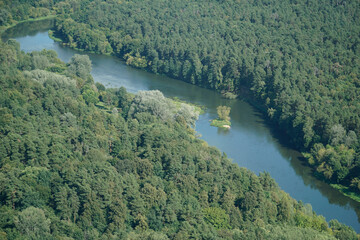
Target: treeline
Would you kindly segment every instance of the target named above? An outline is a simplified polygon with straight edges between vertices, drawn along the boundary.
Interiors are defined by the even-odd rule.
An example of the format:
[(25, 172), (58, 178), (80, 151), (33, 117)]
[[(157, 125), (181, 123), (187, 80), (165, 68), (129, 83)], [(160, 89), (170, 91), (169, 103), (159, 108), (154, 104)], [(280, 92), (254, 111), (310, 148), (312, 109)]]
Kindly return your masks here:
[(357, 1), (321, 0), (299, 1), (237, 1), (233, 0), (221, 1), (208, 0), (200, 1), (139, 1), (84, 1), (66, 1), (61, 3), (62, 10), (57, 19), (56, 28), (57, 33), (68, 46), (106, 54), (114, 54), (125, 60), (127, 64), (156, 73), (160, 73), (201, 86), (217, 90), (226, 94), (237, 94), (256, 99), (264, 113), (291, 136), (293, 144), (306, 153), (309, 162), (323, 179), (350, 187), (353, 191), (360, 192), (360, 156), (359, 138), (360, 134), (360, 84), (359, 76), (360, 56), (360, 6)]
[(0, 160), (0, 239), (231, 239), (334, 239), (357, 239), (356, 233), (350, 228), (332, 219), (329, 227), (324, 218), (315, 214), (310, 207), (294, 200), (281, 190), (268, 173), (255, 174), (230, 162), (225, 155), (196, 137), (192, 127), (197, 117), (194, 108), (185, 104), (173, 106), (173, 102), (166, 98), (159, 91), (141, 92), (134, 96), (123, 89), (107, 89), (99, 83), (94, 84), (91, 74), (91, 62), (87, 56), (74, 55), (68, 64), (61, 62), (54, 51), (25, 53), (20, 51), (19, 44), (11, 40), (0, 45)]
[(53, 6), (63, 0), (31, 0), (27, 1), (21, 0), (0, 0), (0, 29), (4, 26), (12, 25), (14, 23), (25, 20), (43, 17), (50, 15), (54, 11)]

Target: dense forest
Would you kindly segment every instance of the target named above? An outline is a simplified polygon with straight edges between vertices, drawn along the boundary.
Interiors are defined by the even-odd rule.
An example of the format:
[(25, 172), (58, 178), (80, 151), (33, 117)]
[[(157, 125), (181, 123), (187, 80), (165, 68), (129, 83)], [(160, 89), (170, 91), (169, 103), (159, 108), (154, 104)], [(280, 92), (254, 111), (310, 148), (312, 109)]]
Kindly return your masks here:
[[(327, 223), (323, 217), (315, 214), (309, 204), (298, 202), (282, 191), (267, 173), (255, 174), (232, 163), (224, 154), (197, 138), (192, 127), (197, 119), (197, 113), (192, 106), (167, 99), (159, 91), (141, 92), (133, 96), (124, 89), (107, 89), (102, 85), (94, 82), (90, 74), (91, 62), (87, 56), (75, 55), (68, 64), (61, 62), (53, 51), (44, 51), (25, 54), (14, 40), (0, 44), (0, 211), (0, 239), (335, 239), (359, 239), (354, 231), (336, 220)], [(360, 7), (356, 2), (328, 1), (212, 1), (115, 1), (0, 0), (0, 30), (19, 21), (57, 14), (55, 33), (68, 46), (92, 52), (117, 55), (129, 65), (149, 71), (163, 74), (222, 92), (226, 97), (243, 96), (252, 101), (291, 136), (295, 145), (304, 150), (309, 163), (322, 178), (334, 183), (340, 183), (356, 191), (360, 190), (359, 170), (360, 102), (359, 57)]]
[(155, 73), (159, 73), (194, 84), (217, 90), (230, 97), (238, 95), (252, 101), (274, 122), (290, 136), (294, 145), (302, 151), (317, 175), (328, 182), (345, 185), (360, 194), (360, 147), (359, 143), (360, 129), (360, 40), (360, 6), (357, 1), (325, 0), (298, 1), (294, 0), (280, 1), (265, 0), (261, 1), (212, 0), (192, 1), (169, 1), (151, 0), (112, 1), (90, 0), (75, 1), (67, 0), (56, 4), (53, 9), (57, 16), (55, 33), (67, 46), (92, 52), (117, 55), (129, 65)]
[(315, 214), (310, 205), (298, 202), (282, 191), (267, 173), (255, 174), (230, 162), (225, 155), (196, 137), (192, 127), (198, 115), (192, 106), (176, 103), (166, 98), (158, 91), (140, 92), (136, 95), (130, 94), (124, 89), (107, 89), (99, 83), (94, 84), (91, 74), (91, 63), (87, 55), (74, 55), (68, 63), (60, 62), (55, 51), (24, 53), (17, 42), (10, 40), (6, 43), (0, 43), (0, 176), (0, 239), (336, 239), (357, 239), (356, 232), (334, 219), (327, 223), (323, 217)]
[(40, 1), (36, 0), (0, 0), (0, 29), (4, 26), (15, 24), (20, 21), (24, 21), (26, 20), (49, 16), (54, 13), (52, 8), (56, 3), (62, 0), (44, 0)]
[(53, 14), (57, 15), (55, 34), (67, 45), (74, 48), (105, 54), (114, 54), (125, 60), (128, 65), (145, 69), (154, 73), (159, 73), (222, 92), (227, 97), (243, 96), (257, 105), (270, 119), (288, 133), (294, 145), (301, 150), (317, 176), (328, 182), (342, 185), (354, 192), (360, 193), (360, 147), (359, 143), (360, 129), (360, 82), (359, 74), (360, 58), (360, 5), (355, 1), (348, 2), (339, 0), (327, 1), (322, 0), (302, 1), (237, 1), (233, 0), (221, 1), (208, 0), (200, 1), (103, 1), (99, 0), (65, 1), (0, 1), (0, 25), (8, 25), (15, 21)]

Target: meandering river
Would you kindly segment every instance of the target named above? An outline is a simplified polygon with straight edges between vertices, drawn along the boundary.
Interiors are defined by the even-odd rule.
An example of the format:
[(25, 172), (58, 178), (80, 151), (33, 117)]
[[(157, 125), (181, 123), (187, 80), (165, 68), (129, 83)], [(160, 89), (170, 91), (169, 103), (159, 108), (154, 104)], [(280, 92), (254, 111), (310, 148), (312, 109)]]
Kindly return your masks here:
[[(118, 87), (123, 86), (130, 92), (134, 93), (140, 90), (160, 90), (168, 97), (177, 97), (186, 101), (205, 106), (206, 110), (196, 123), (196, 130), (209, 145), (216, 146), (241, 167), (245, 167), (257, 173), (265, 171), (269, 172), (283, 190), (287, 192), (295, 199), (311, 204), (316, 213), (325, 216), (327, 221), (335, 218), (344, 223), (353, 227), (356, 231), (360, 232), (359, 218), (360, 214), (360, 204), (341, 194), (336, 190), (312, 176), (311, 169), (305, 166), (300, 160), (301, 154), (285, 144), (287, 140), (280, 130), (270, 126), (256, 109), (244, 101), (223, 99), (218, 93), (176, 80), (129, 67), (115, 57), (92, 54), (88, 54), (92, 62), (92, 74), (95, 81), (103, 84), (107, 87)], [(66, 62), (76, 53), (85, 54), (63, 46), (49, 38), (47, 30), (52, 27), (52, 20), (19, 24), (4, 33), (3, 38), (14, 38), (20, 43), (21, 49), (27, 52), (45, 49), (51, 49), (56, 51), (60, 59)], [(224, 130), (211, 127), (209, 121), (217, 117), (216, 108), (220, 105), (230, 106), (232, 110), (230, 114), (232, 125), (230, 130)]]

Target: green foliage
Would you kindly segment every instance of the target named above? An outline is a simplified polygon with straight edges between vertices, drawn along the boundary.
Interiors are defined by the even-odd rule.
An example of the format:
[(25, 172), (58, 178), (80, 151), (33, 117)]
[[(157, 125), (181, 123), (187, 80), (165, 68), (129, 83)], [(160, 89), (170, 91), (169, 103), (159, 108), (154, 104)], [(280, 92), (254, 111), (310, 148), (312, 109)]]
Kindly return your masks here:
[(356, 178), (354, 179), (353, 179), (350, 185), (350, 187), (345, 186), (340, 184), (330, 184), (330, 186), (338, 190), (344, 194), (345, 196), (349, 197), (354, 200), (360, 202), (360, 196), (358, 179)]
[(16, 227), (22, 235), (23, 235), (28, 239), (45, 239), (49, 238), (50, 234), (50, 220), (46, 218), (46, 217), (43, 210), (38, 208), (33, 207), (29, 207), (24, 210), (18, 214), (19, 215), (15, 217), (14, 223), (15, 222)]
[(84, 99), (86, 102), (86, 103), (90, 104), (90, 103), (94, 104), (98, 103), (99, 99), (98, 100), (99, 95), (94, 89), (90, 88), (85, 88), (87, 89), (83, 90), (82, 95)]
[(199, 113), (194, 107), (184, 103), (181, 103), (179, 107), (175, 106), (176, 103), (169, 99), (164, 97), (164, 96), (158, 89), (153, 91), (139, 91), (135, 96), (132, 103), (128, 113), (129, 115), (134, 116), (139, 113), (146, 112), (150, 113), (155, 116), (156, 116), (165, 121), (168, 120), (172, 120), (176, 119), (181, 122), (182, 121), (191, 126), (195, 126), (195, 121), (198, 119)]
[(24, 75), (29, 78), (42, 84), (49, 84), (53, 86), (54, 88), (58, 89), (64, 86), (70, 86), (75, 87), (76, 83), (76, 81), (75, 80), (59, 74), (43, 70), (35, 69), (36, 70), (28, 71), (24, 71)]
[(139, 53), (136, 53), (135, 56), (131, 56), (129, 52), (127, 55), (126, 53), (124, 57), (126, 61), (126, 64), (137, 68), (146, 68), (148, 64), (147, 61), (144, 56), (142, 58)]
[(231, 108), (227, 106), (218, 106), (217, 109), (218, 118), (221, 120), (228, 121), (230, 121), (230, 117), (229, 116)]
[(71, 75), (74, 75), (81, 78), (87, 78), (90, 73), (92, 69), (91, 64), (91, 62), (88, 56), (87, 55), (83, 55), (75, 54), (70, 60), (69, 64), (68, 71)]
[[(89, 75), (85, 74), (66, 76), (49, 71), (53, 68), (34, 69), (35, 55), (47, 58), (49, 66), (65, 68), (63, 75), (76, 69), (70, 63), (67, 67), (49, 52), (25, 53), (20, 51), (16, 44), (0, 43), (0, 114), (1, 118), (0, 135), (0, 236), (10, 239), (169, 239), (266, 238), (270, 236), (293, 236), (289, 233), (294, 230), (303, 236), (319, 239), (331, 238), (323, 218), (302, 209), (301, 204), (287, 196), (266, 173), (259, 176), (234, 164), (215, 148), (209, 146), (195, 136), (195, 131), (188, 126), (194, 120), (193, 107), (173, 107), (173, 102), (157, 91), (141, 92), (134, 96), (123, 89), (103, 89), (101, 85), (89, 83)], [(91, 95), (101, 93), (101, 104), (93, 105)], [(351, 230), (337, 227), (335, 231), (345, 231), (347, 236), (357, 235)], [(83, 81), (84, 85), (75, 84)]]
[(230, 113), (231, 108), (227, 106), (218, 106), (217, 109), (218, 119), (215, 119), (211, 121), (211, 126), (219, 127), (224, 128), (230, 128), (231, 124), (229, 115)]
[(322, 144), (318, 144), (314, 146), (311, 152), (311, 155), (308, 155), (309, 161), (310, 164), (317, 166), (316, 171), (328, 180), (331, 180), (338, 183), (347, 178), (348, 175), (352, 174), (355, 169), (356, 162), (355, 157), (355, 151), (349, 148), (342, 144), (335, 147), (330, 146), (332, 145), (327, 145), (325, 149)]
[(238, 96), (235, 94), (231, 92), (223, 92), (222, 95), (224, 98), (229, 99), (236, 99)]
[(2, 30), (1, 28), (14, 24), (21, 21), (25, 21), (33, 19), (39, 19), (47, 17), (52, 13), (51, 7), (55, 5), (59, 0), (54, 0), (36, 1), (38, 0), (28, 1), (15, 0), (13, 1), (1, 1), (0, 4), (0, 30)]
[(203, 212), (205, 220), (215, 227), (217, 229), (228, 229), (230, 228), (229, 221), (229, 215), (223, 209), (215, 207), (209, 207), (211, 208), (207, 208), (203, 209)]
[[(161, 73), (187, 82), (219, 91), (229, 98), (240, 95), (256, 101), (256, 105), (276, 123), (290, 135), (293, 144), (299, 149), (308, 153), (317, 144), (329, 144), (333, 147), (343, 144), (359, 153), (360, 120), (359, 75), (360, 51), (359, 43), (360, 29), (359, 14), (360, 8), (356, 1), (310, 1), (239, 1), (235, 0), (221, 1), (159, 1), (126, 1), (126, 4), (118, 1), (81, 1), (77, 5), (70, 1), (57, 5), (59, 15), (56, 24), (56, 31), (66, 45), (77, 48), (102, 53), (114, 53), (129, 65), (156, 73)], [(354, 178), (359, 177), (357, 162), (334, 174), (330, 167), (341, 164), (337, 159), (323, 165), (330, 181), (348, 186)], [(320, 166), (313, 163), (315, 170)]]
[(231, 122), (230, 121), (215, 119), (211, 121), (211, 126), (219, 127), (227, 129), (230, 128), (227, 126), (231, 126)]
[(165, 98), (161, 92), (157, 90), (153, 90), (155, 91), (139, 91), (137, 95), (135, 97), (129, 111), (129, 115), (134, 116), (134, 114), (144, 112), (148, 112), (162, 119), (163, 120), (169, 120), (173, 118), (173, 115), (171, 111), (174, 107), (169, 99)]
[(329, 222), (330, 226), (331, 230), (332, 230), (335, 237), (341, 240), (354, 240), (358, 239), (358, 237), (351, 228), (345, 225), (340, 223), (336, 220), (332, 220)]

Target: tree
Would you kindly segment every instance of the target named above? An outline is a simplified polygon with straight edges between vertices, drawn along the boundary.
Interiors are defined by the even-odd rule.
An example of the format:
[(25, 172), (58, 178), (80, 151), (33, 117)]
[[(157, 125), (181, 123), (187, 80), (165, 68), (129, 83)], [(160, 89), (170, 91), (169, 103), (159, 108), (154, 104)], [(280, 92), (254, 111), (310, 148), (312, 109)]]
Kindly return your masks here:
[[(104, 90), (111, 97), (107, 109), (84, 104), (82, 97), (89, 90), (97, 93), (96, 87), (87, 83), (80, 91), (80, 86), (65, 84), (70, 78), (54, 73), (50, 69), (42, 70), (37, 69), (26, 74), (22, 70), (21, 59), (28, 55), (20, 51), (14, 51), (15, 47), (0, 42), (0, 50), (6, 47), (5, 56), (0, 52), (0, 75), (2, 93), (0, 99), (2, 119), (0, 139), (0, 207), (0, 238), (19, 239), (61, 239), (65, 238), (82, 239), (167, 239), (229, 239), (237, 233), (246, 234), (250, 239), (267, 238), (266, 231), (277, 223), (275, 217), (278, 212), (282, 223), (281, 230), (297, 223), (310, 229), (298, 228), (304, 232), (313, 231), (322, 236), (326, 236), (318, 230), (329, 230), (323, 220), (310, 211), (295, 218), (293, 212), (300, 208), (298, 203), (289, 197), (281, 201), (283, 193), (266, 174), (256, 175), (234, 164), (218, 150), (197, 139), (194, 132), (172, 120), (176, 117), (193, 119), (191, 107), (184, 109), (158, 92), (141, 93), (136, 100), (123, 89)], [(347, 175), (342, 167), (354, 164), (354, 151), (341, 145), (323, 150), (321, 162), (327, 161), (337, 178)], [(119, 115), (115, 116), (108, 110), (117, 107), (128, 110), (131, 104), (134, 109), (125, 118)], [(339, 235), (348, 237), (357, 233), (350, 229)], [(322, 239), (310, 236), (303, 239)]]
[(173, 118), (173, 114), (170, 110), (174, 108), (173, 105), (169, 99), (165, 98), (163, 94), (159, 91), (157, 90), (153, 90), (155, 91), (139, 91), (137, 95), (135, 97), (129, 111), (129, 115), (133, 115), (138, 112), (148, 112), (158, 117), (163, 120), (169, 120)]
[(60, 187), (59, 191), (55, 195), (56, 207), (60, 214), (62, 218), (70, 221), (72, 220), (75, 224), (78, 213), (78, 212), (80, 204), (79, 199), (75, 190), (68, 187), (68, 185), (64, 185), (66, 186)]
[(229, 116), (231, 108), (227, 106), (218, 106), (217, 109), (217, 113), (220, 120), (229, 121), (230, 121), (230, 117)]
[(83, 55), (75, 54), (70, 60), (68, 70), (69, 73), (78, 77), (83, 78), (87, 78), (91, 71), (92, 70), (91, 63), (90, 59), (88, 55)]
[(182, 103), (181, 104), (180, 108), (176, 116), (176, 117), (180, 117), (181, 116), (189, 126), (195, 126), (195, 123), (197, 119), (198, 121), (199, 113), (194, 109), (196, 108), (188, 104)]
[(346, 131), (341, 124), (337, 124), (333, 126), (330, 131), (330, 141), (331, 145), (335, 146), (340, 144), (344, 142), (346, 135)]
[(84, 90), (82, 94), (84, 99), (87, 102), (85, 103), (91, 104), (89, 103), (95, 104), (99, 102), (99, 94), (92, 89), (90, 88), (86, 88), (88, 89)]
[(35, 54), (37, 55), (34, 55), (32, 60), (33, 62), (34, 69), (42, 69), (42, 70), (49, 66), (50, 63), (47, 57), (43, 55)]
[(226, 214), (226, 211), (220, 208), (216, 207), (209, 207), (211, 208), (207, 208), (203, 209), (204, 216), (205, 220), (215, 227), (217, 229), (229, 229), (230, 227), (229, 220), (229, 216), (230, 215)]
[(330, 220), (329, 224), (336, 238), (340, 239), (341, 240), (354, 240), (358, 239), (358, 238), (352, 228), (349, 227), (333, 219), (334, 220)]
[(38, 208), (33, 207), (29, 207), (21, 212), (19, 214), (15, 219), (15, 224), (17, 229), (24, 235), (30, 239), (46, 239), (49, 237), (50, 231), (50, 220), (46, 218), (46, 217), (43, 210)]
[(8, 21), (9, 17), (9, 15), (8, 11), (7, 11), (4, 9), (0, 9), (0, 26), (6, 25)]

